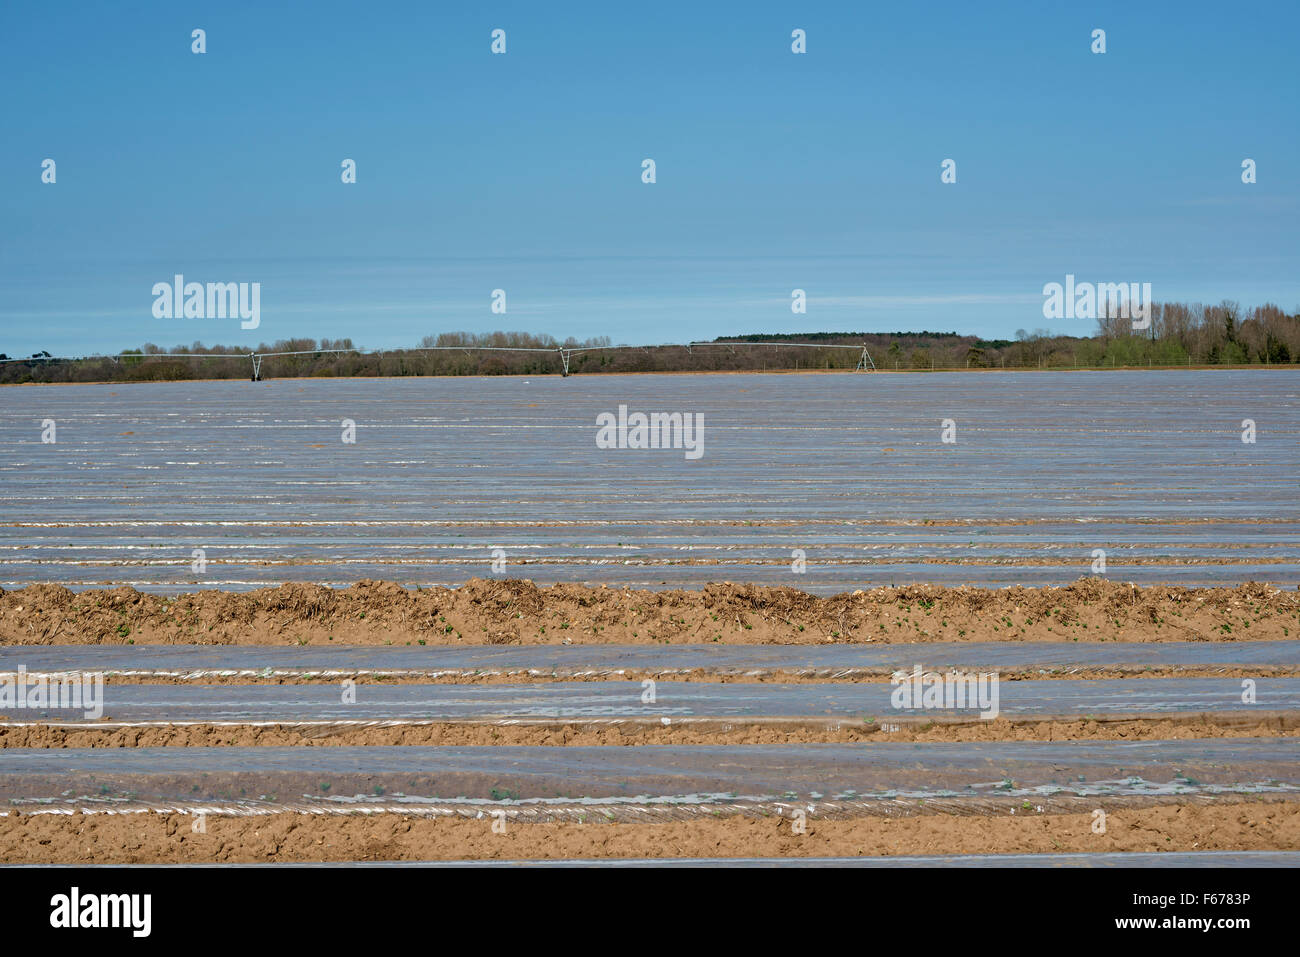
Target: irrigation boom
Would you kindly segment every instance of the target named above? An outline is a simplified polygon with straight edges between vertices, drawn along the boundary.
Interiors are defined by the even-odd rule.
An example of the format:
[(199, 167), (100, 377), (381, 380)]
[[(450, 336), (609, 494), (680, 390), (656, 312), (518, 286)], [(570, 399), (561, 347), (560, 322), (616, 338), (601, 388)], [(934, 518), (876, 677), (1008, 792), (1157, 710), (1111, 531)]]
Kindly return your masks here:
[(689, 353), (698, 348), (728, 348), (734, 354), (737, 347), (809, 348), (818, 349), (843, 349), (860, 350), (861, 355), (855, 371), (875, 371), (875, 365), (865, 344), (820, 343), (737, 340), (733, 341), (694, 341), (682, 344), (672, 343), (644, 346), (623, 345), (595, 346), (516, 347), (467, 345), (463, 346), (426, 346), (388, 350), (328, 349), (234, 353), (123, 353), (111, 355), (58, 356), (36, 355), (26, 358), (0, 358), (0, 363), (61, 362), (107, 360), (115, 362), (156, 358), (210, 359), (219, 358), (250, 360), (252, 365), (252, 381), (260, 381), (262, 363), (265, 358), (351, 354), (361, 356), (382, 356), (388, 353), (418, 353), (443, 351), (484, 352), (513, 352), (559, 354), (564, 378), (570, 374), (570, 364), (573, 357), (580, 354), (601, 351), (638, 350), (648, 352), (652, 349), (683, 348)]

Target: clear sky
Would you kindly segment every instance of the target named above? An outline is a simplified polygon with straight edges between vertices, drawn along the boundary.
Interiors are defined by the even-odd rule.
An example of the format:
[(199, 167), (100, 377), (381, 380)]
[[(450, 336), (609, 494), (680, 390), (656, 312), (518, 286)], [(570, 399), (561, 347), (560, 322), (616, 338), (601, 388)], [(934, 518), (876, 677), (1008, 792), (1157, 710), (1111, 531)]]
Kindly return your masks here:
[[(1049, 281), (1151, 282), (1154, 299), (1300, 306), (1300, 85), (1294, 68), (1300, 4), (1288, 2), (745, 3), (377, 3), (6, 3), (0, 6), (3, 142), (0, 152), (0, 352), (74, 354), (197, 341), (252, 345), (292, 336), (345, 337), (371, 347), (401, 346), (442, 331), (510, 329), (644, 344), (761, 331), (933, 329), (1008, 338), (1020, 327), (1089, 335), (1091, 320), (1044, 320), (1042, 286)], [(235, 319), (154, 319), (152, 285), (178, 274), (199, 282), (261, 282), (261, 328), (243, 332)], [(792, 289), (807, 290), (807, 314), (791, 314)], [(1241, 183), (1242, 159), (1256, 160), (1258, 183)], [(489, 311), (494, 288), (506, 290), (506, 316)], [(490, 53), (492, 29), (506, 30), (506, 54)], [(357, 183), (340, 182), (343, 159), (357, 161)], [(206, 30), (207, 53), (191, 53), (193, 28)], [(791, 53), (793, 29), (806, 30), (807, 54)], [(956, 161), (957, 183), (940, 183), (943, 160)], [(56, 160), (56, 184), (41, 183), (43, 159)], [(1095, 27), (1106, 30), (1106, 53), (1090, 52)], [(641, 182), (644, 158), (656, 161), (657, 183)]]

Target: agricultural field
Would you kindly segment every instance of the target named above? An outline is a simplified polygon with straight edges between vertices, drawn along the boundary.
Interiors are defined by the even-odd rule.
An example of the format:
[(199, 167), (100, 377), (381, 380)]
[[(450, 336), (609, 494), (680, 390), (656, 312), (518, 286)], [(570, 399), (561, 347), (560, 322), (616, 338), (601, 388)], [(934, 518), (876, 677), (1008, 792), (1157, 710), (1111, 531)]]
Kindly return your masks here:
[[(1275, 864), (1300, 856), (1300, 565), (1296, 377), (1283, 371), (977, 376), (768, 375), (99, 385), (9, 390), (0, 423), (0, 580), (0, 823), (8, 863), (164, 863), (660, 860), (1000, 863), (1229, 860)], [(672, 447), (604, 449), (595, 440), (602, 411), (690, 409), (704, 453), (695, 459)], [(57, 421), (57, 442), (43, 443), (34, 422)]]

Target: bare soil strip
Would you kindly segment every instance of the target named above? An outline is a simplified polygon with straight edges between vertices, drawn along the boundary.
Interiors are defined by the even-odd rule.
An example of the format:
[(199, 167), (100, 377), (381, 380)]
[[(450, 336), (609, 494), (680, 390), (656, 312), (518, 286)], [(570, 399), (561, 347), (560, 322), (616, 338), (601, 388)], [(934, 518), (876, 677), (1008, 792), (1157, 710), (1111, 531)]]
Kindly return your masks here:
[(364, 581), (344, 590), (297, 583), (239, 593), (201, 591), (172, 598), (142, 593), (128, 587), (76, 593), (55, 585), (36, 585), (0, 594), (0, 644), (437, 645), (584, 644), (756, 644), (911, 643), (941, 641), (1121, 641), (1128, 642), (1281, 640), (1300, 637), (1300, 593), (1252, 583), (1231, 588), (1141, 587), (1098, 579), (1081, 579), (1068, 587), (988, 589), (921, 585), (875, 589), (823, 597), (788, 588), (713, 583), (698, 591), (652, 591), (570, 585), (539, 587), (528, 580), (474, 580), (459, 588), (411, 591), (393, 583)]
[(507, 820), (504, 833), (493, 832), (494, 818), (426, 817), (395, 813), (343, 816), (278, 813), (254, 817), (206, 816), (197, 831), (198, 817), (182, 813), (108, 814), (8, 814), (0, 819), (0, 859), (5, 863), (190, 863), (463, 860), (559, 860), (579, 858), (668, 858), (839, 857), (884, 855), (1238, 851), (1300, 849), (1300, 802), (1250, 800), (1209, 804), (1175, 803), (1107, 811), (1104, 833), (1096, 832), (1098, 817), (1088, 809), (1065, 814), (1028, 812), (972, 817), (937, 814), (900, 817), (863, 816), (840, 819), (806, 818), (806, 833), (796, 834), (792, 818), (736, 815), (657, 823), (591, 820), (523, 824)]
[[(494, 858), (484, 859), (323, 862), (299, 862), (282, 865), (293, 868), (425, 868), (458, 869), (538, 867), (551, 868), (584, 868), (591, 867), (677, 869), (724, 867), (754, 869), (831, 867), (840, 869), (959, 868), (971, 869), (1046, 868), (1151, 868), (1174, 869), (1197, 868), (1300, 868), (1300, 851), (1270, 850), (1232, 851), (1195, 851), (1185, 852), (1127, 852), (1024, 854), (845, 856), (714, 858), (583, 858), (518, 860)], [(273, 862), (227, 862), (214, 865), (222, 868), (281, 867)], [(89, 866), (107, 868), (127, 866), (185, 868), (181, 862), (145, 865), (102, 864)], [(16, 867), (37, 867), (58, 865), (10, 865)]]
[(719, 745), (774, 745), (830, 743), (1053, 741), (1076, 740), (1125, 741), (1224, 738), (1300, 737), (1300, 713), (1253, 713), (1249, 715), (1190, 715), (1150, 718), (996, 720), (954, 723), (926, 719), (883, 724), (778, 721), (758, 723), (720, 722), (676, 723), (667, 727), (657, 722), (609, 721), (602, 724), (565, 722), (498, 724), (439, 722), (393, 725), (228, 725), (200, 724), (177, 726), (74, 728), (46, 724), (0, 725), (0, 748), (248, 747), (253, 746), (478, 746), (501, 745), (554, 746)]

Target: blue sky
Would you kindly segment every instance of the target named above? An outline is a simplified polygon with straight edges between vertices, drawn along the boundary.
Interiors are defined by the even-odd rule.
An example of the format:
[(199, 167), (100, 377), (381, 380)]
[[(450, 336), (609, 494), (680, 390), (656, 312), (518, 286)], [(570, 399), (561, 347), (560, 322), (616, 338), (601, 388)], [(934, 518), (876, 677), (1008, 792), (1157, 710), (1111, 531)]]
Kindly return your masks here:
[[(0, 352), (75, 354), (153, 343), (253, 344), (292, 336), (343, 337), (374, 347), (400, 346), (441, 331), (511, 329), (647, 343), (763, 331), (938, 329), (996, 337), (1035, 327), (1088, 335), (1091, 321), (1042, 319), (1042, 285), (1073, 273), (1081, 280), (1152, 283), (1154, 299), (1300, 305), (1300, 89), (1293, 68), (1300, 4), (1286, 3), (1036, 3), (633, 4), (259, 3), (6, 4), (0, 10), (4, 143), (0, 160)], [(154, 319), (151, 286), (178, 273), (193, 281), (262, 283), (261, 328), (245, 333), (233, 319)], [(791, 289), (807, 290), (808, 314), (791, 314)], [(507, 54), (490, 54), (491, 30), (507, 30)], [(489, 311), (492, 289), (507, 290), (507, 315)], [(207, 30), (207, 54), (190, 53), (193, 28)], [(342, 159), (357, 161), (357, 184), (340, 183)], [(806, 29), (808, 53), (792, 54), (790, 32)], [(1092, 29), (1106, 29), (1107, 53), (1090, 52)], [(957, 184), (940, 183), (940, 163), (956, 160)], [(1256, 160), (1258, 183), (1241, 183), (1241, 161)], [(41, 161), (56, 159), (57, 183), (41, 183)], [(642, 159), (655, 159), (658, 182), (641, 183)]]

